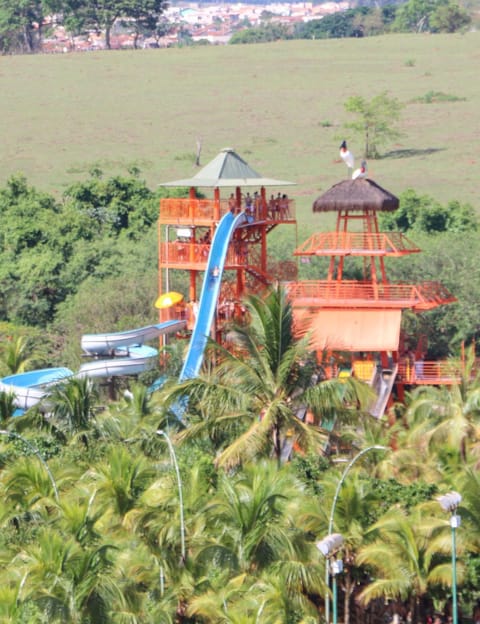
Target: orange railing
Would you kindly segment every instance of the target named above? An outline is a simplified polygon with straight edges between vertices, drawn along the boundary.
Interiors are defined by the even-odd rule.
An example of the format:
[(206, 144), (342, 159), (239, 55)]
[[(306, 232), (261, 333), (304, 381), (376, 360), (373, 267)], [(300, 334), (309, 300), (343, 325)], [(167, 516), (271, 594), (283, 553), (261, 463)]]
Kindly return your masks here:
[[(218, 204), (214, 200), (191, 198), (164, 198), (160, 200), (160, 212), (159, 219), (160, 223), (171, 224), (194, 224), (198, 222), (203, 224), (217, 220), (230, 209), (227, 200), (222, 199)], [(295, 221), (295, 215), (296, 211), (295, 200), (284, 200), (281, 210), (271, 209), (268, 203), (258, 202), (247, 212), (247, 216), (251, 216), (254, 221), (265, 221), (274, 222)], [(240, 209), (245, 210), (244, 204)]]
[(160, 222), (167, 223), (195, 223), (195, 220), (202, 221), (214, 221), (217, 216), (215, 213), (216, 202), (211, 200), (192, 198), (164, 198), (160, 200)]
[(386, 304), (390, 307), (404, 308), (409, 307), (419, 310), (426, 310), (437, 307), (438, 305), (455, 301), (454, 297), (444, 288), (436, 282), (426, 282), (416, 285), (400, 283), (379, 283), (355, 281), (346, 281), (321, 280), (313, 281), (291, 282), (287, 284), (289, 295), (295, 304), (301, 306), (306, 305), (317, 306), (330, 304), (341, 305), (354, 305), (360, 307), (376, 307), (380, 304)]
[[(402, 382), (406, 384), (417, 385), (438, 385), (459, 383), (464, 371), (464, 363), (460, 360), (450, 360), (428, 361), (420, 360), (412, 361), (408, 359), (402, 359), (399, 363), (399, 377)], [(474, 372), (478, 372), (478, 362)]]
[[(196, 242), (191, 243), (180, 241), (162, 242), (159, 246), (159, 258), (161, 264), (173, 266), (174, 265), (186, 266), (194, 264), (199, 265), (199, 269), (203, 269), (207, 262), (210, 249), (210, 245)], [(249, 246), (245, 243), (241, 241), (236, 241), (229, 247), (225, 264), (230, 267), (245, 266), (249, 263)]]
[(414, 245), (406, 236), (399, 232), (370, 233), (364, 232), (324, 232), (314, 234), (295, 250), (294, 255), (364, 255), (368, 256), (379, 255), (403, 255), (409, 253), (420, 252), (419, 248)]

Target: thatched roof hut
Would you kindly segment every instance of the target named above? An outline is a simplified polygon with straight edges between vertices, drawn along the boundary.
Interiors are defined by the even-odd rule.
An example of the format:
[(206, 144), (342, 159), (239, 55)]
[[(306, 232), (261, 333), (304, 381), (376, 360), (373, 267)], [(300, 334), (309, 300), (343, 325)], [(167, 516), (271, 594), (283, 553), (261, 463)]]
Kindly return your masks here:
[(345, 180), (335, 185), (314, 201), (313, 206), (313, 212), (342, 211), (362, 211), (366, 210), (383, 211), (395, 211), (399, 206), (399, 201), (397, 197), (381, 187), (372, 180), (367, 178), (359, 178)]

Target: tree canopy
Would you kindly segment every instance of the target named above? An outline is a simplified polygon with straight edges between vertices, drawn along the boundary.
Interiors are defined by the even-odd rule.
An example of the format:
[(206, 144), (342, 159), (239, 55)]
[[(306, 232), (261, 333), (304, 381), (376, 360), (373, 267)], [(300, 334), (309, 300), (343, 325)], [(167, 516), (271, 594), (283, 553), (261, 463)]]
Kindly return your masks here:
[(369, 100), (361, 96), (350, 96), (345, 103), (345, 110), (357, 117), (356, 121), (346, 123), (345, 127), (351, 130), (361, 138), (364, 144), (363, 154), (365, 158), (379, 158), (379, 147), (401, 136), (400, 132), (396, 126), (399, 120), (403, 104), (396, 98), (390, 97), (386, 91), (373, 97)]

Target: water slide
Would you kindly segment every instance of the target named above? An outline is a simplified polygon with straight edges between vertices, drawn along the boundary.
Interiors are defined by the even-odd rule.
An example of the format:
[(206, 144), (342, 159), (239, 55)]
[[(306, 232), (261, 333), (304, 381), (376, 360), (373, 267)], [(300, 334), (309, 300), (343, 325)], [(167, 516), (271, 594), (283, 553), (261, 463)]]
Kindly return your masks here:
[(81, 365), (76, 377), (82, 378), (86, 377), (91, 378), (99, 378), (140, 374), (155, 365), (155, 359), (158, 354), (158, 349), (144, 345), (142, 346), (132, 346), (124, 353), (124, 357), (119, 357), (119, 352), (115, 349), (115, 357), (105, 360), (95, 360)]
[(140, 374), (154, 365), (158, 350), (143, 344), (164, 334), (175, 332), (185, 327), (185, 321), (172, 320), (166, 322), (121, 332), (84, 335), (81, 340), (82, 349), (85, 354), (95, 359), (82, 365), (76, 374), (68, 368), (61, 368), (43, 369), (9, 376), (0, 380), (0, 391), (15, 394), (15, 404), (19, 410), (27, 410), (45, 397), (49, 392), (49, 387), (70, 377), (80, 377), (97, 378)]
[(13, 393), (15, 396), (15, 404), (18, 410), (26, 410), (38, 403), (48, 392), (48, 387), (63, 380), (73, 376), (74, 374), (70, 369), (62, 367), (61, 368), (41, 369), (7, 376), (0, 380), (0, 392)]
[(396, 364), (390, 369), (379, 369), (371, 385), (376, 393), (376, 398), (369, 411), (374, 417), (378, 419), (382, 417), (384, 413), (398, 373), (398, 364)]
[(154, 339), (162, 335), (179, 331), (185, 327), (185, 321), (173, 320), (165, 322), (131, 330), (121, 332), (97, 334), (87, 334), (82, 337), (81, 342), (82, 350), (89, 355), (95, 356), (110, 355), (115, 355), (116, 351), (126, 347), (143, 345), (147, 341)]
[[(185, 327), (185, 321), (171, 320), (166, 322), (121, 332), (84, 335), (81, 340), (81, 346), (84, 353), (95, 359), (82, 365), (77, 373), (65, 368), (47, 369), (9, 376), (0, 380), (0, 391), (15, 393), (17, 409), (26, 410), (36, 404), (48, 394), (48, 387), (70, 377), (84, 377), (95, 378), (138, 374), (146, 370), (152, 365), (157, 354), (157, 350), (143, 344), (163, 334), (176, 332)], [(203, 359), (205, 348), (213, 321), (220, 290), (221, 281), (230, 241), (235, 229), (247, 221), (245, 214), (234, 215), (228, 211), (221, 220), (215, 232), (210, 251), (201, 293), (197, 318), (190, 342), (187, 354), (180, 376), (180, 381), (192, 378), (198, 375)], [(164, 380), (161, 378), (151, 385), (151, 392), (161, 386)]]
[(193, 378), (198, 375), (203, 359), (205, 348), (212, 325), (220, 290), (220, 286), (230, 241), (235, 229), (246, 222), (246, 217), (243, 212), (238, 215), (228, 212), (220, 221), (214, 235), (209, 255), (199, 303), (199, 307), (196, 322), (191, 337), (187, 354), (179, 377), (180, 381)]

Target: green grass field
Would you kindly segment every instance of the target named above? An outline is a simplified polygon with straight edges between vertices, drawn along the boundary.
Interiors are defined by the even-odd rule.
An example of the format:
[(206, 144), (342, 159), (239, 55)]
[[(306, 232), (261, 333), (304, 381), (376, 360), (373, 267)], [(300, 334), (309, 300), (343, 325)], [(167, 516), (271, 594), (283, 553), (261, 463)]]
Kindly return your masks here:
[[(95, 162), (108, 174), (126, 171), (126, 166), (137, 164), (149, 186), (193, 174), (197, 138), (202, 138), (202, 166), (224, 147), (233, 147), (255, 169), (266, 176), (295, 181), (299, 184), (288, 192), (297, 199), (299, 220), (307, 218), (313, 198), (346, 176), (346, 167), (338, 159), (338, 144), (345, 137), (359, 160), (362, 145), (348, 136), (342, 125), (351, 118), (344, 110), (345, 99), (354, 94), (370, 98), (385, 90), (406, 104), (400, 125), (404, 135), (399, 142), (386, 148), (387, 156), (369, 163), (369, 176), (395, 194), (410, 187), (443, 201), (454, 199), (471, 202), (479, 211), (478, 188), (480, 129), (480, 91), (477, 80), (480, 63), (480, 32), (463, 35), (395, 35), (355, 40), (298, 41), (259, 45), (191, 48), (160, 50), (87, 53), (52, 56), (22, 56), (0, 57), (0, 116), (1, 122), (0, 185), (13, 173), (23, 172), (35, 187), (60, 193), (65, 186), (84, 177)], [(460, 100), (435, 103), (412, 101), (434, 91), (456, 96)]]

